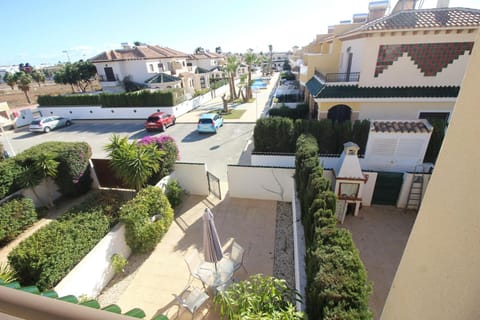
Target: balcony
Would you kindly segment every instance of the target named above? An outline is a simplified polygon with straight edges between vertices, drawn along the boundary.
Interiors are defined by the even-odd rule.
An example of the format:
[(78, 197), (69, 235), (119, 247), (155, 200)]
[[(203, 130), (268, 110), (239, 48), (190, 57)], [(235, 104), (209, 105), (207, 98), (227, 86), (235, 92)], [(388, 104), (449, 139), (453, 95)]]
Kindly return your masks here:
[(317, 70), (315, 70), (315, 74), (321, 81), (325, 83), (332, 82), (358, 82), (360, 77), (360, 72), (340, 73), (329, 73), (325, 74), (325, 75)]

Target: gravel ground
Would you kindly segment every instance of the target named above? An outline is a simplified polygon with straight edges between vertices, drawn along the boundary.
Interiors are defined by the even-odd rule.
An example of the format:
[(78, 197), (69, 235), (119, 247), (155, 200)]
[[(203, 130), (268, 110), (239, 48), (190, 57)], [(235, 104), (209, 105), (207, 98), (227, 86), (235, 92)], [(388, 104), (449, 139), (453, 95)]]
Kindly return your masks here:
[[(284, 202), (277, 202), (277, 211), (276, 226), (273, 276), (278, 278), (285, 279), (291, 288), (295, 288), (294, 267), (293, 238), (292, 219), (292, 208), (290, 203)], [(101, 306), (106, 306), (117, 302), (120, 296), (126, 289), (135, 276), (139, 266), (148, 258), (149, 254), (137, 254), (130, 257), (124, 273), (118, 274), (113, 278), (97, 298)]]
[(292, 207), (290, 203), (286, 202), (277, 202), (277, 216), (276, 221), (274, 261), (274, 266), (273, 275), (278, 278), (285, 279), (291, 288), (295, 288), (294, 261), (293, 227), (292, 224)]

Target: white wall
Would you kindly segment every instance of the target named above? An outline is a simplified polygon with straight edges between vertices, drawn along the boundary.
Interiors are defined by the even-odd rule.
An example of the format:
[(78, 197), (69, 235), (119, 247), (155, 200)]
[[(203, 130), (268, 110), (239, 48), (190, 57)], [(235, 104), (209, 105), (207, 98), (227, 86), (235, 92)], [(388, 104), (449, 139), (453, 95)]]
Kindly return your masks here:
[(377, 172), (365, 171), (361, 172), (367, 177), (368, 175), (368, 178), (366, 182), (363, 186), (361, 197), (362, 197), (362, 205), (366, 206), (370, 206), (371, 204), (372, 199), (375, 185), (378, 174)]
[(448, 112), (452, 113), (455, 104), (456, 98), (426, 99), (424, 97), (423, 102), (417, 101), (420, 99), (410, 99), (397, 99), (397, 101), (382, 101), (379, 99), (376, 101), (360, 102), (359, 111), (359, 119), (372, 119), (395, 120), (401, 119), (404, 120), (417, 120), (420, 112)]
[(174, 177), (182, 187), (184, 189), (190, 194), (195, 195), (209, 195), (207, 173), (207, 168), (205, 163), (194, 163), (176, 162), (175, 167), (175, 172)]
[(84, 295), (95, 298), (108, 283), (114, 275), (114, 271), (111, 265), (111, 258), (116, 252), (126, 258), (130, 257), (131, 251), (125, 241), (125, 228), (123, 224), (117, 224), (73, 269), (54, 289), (60, 296), (71, 295), (80, 296)]
[[(182, 115), (206, 102), (210, 101), (212, 99), (210, 91), (207, 93), (190, 100), (185, 101), (177, 105), (169, 107), (133, 107), (111, 108), (103, 108), (100, 106), (54, 106), (56, 107), (40, 106), (39, 109), (43, 116), (54, 115), (69, 117), (74, 120), (91, 119), (146, 119), (151, 114), (155, 112), (164, 112), (173, 114), (177, 117)], [(225, 86), (216, 90), (217, 96), (222, 94), (226, 88)]]
[(350, 40), (342, 43), (341, 54), (341, 58), (339, 68), (339, 73), (346, 73), (348, 65), (348, 55), (347, 50), (350, 46), (351, 49), (350, 52), (353, 54), (352, 59), (351, 72), (361, 72), (361, 67), (363, 63), (365, 51), (366, 38), (362, 38), (360, 39)]
[(254, 199), (284, 201), (291, 202), (293, 198), (292, 192), (294, 180), (293, 178), (295, 169), (283, 168), (246, 166), (228, 165), (227, 170), (230, 197)]
[[(49, 195), (53, 201), (59, 198), (62, 194), (58, 191), (58, 187), (52, 178), (46, 178), (38, 185), (34, 187), (35, 193), (34, 193), (31, 188), (22, 189), (20, 193), (24, 196), (32, 199), (36, 207), (44, 206), (48, 204), (48, 199)], [(35, 194), (36, 193), (40, 198), (39, 200)]]
[(362, 169), (381, 171), (414, 171), (416, 166), (421, 165), (430, 139), (431, 133), (392, 133), (370, 132), (365, 153), (365, 158), (360, 160)]

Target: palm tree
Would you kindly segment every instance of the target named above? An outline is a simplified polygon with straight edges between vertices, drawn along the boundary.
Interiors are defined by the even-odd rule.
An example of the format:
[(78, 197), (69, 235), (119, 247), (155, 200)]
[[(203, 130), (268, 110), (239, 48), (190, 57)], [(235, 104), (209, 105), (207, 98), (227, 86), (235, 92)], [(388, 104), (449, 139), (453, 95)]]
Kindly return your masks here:
[(269, 74), (272, 74), (272, 68), (273, 52), (273, 46), (271, 45), (267, 46), (269, 47), (269, 52), (270, 56), (269, 63)]
[(164, 152), (158, 149), (157, 144), (152, 144), (140, 145), (134, 142), (129, 144), (127, 137), (121, 137), (114, 134), (110, 140), (111, 142), (105, 146), (105, 150), (108, 151), (108, 156), (110, 159), (110, 164), (116, 175), (122, 179), (124, 183), (130, 187), (134, 188), (138, 191), (143, 187), (144, 187), (147, 181), (153, 174), (158, 172), (160, 168), (160, 161)]
[(32, 82), (32, 77), (28, 74), (22, 71), (16, 73), (14, 77), (15, 77), (18, 88), (22, 90), (24, 93), (26, 97), (28, 103), (31, 104), (31, 101), (28, 92), (30, 90), (30, 86)]
[(227, 61), (225, 66), (228, 74), (229, 79), (230, 93), (230, 100), (235, 100), (237, 97), (235, 90), (235, 75), (240, 63), (237, 58), (236, 56), (232, 55), (227, 57)]
[(247, 63), (248, 69), (248, 74), (246, 88), (246, 95), (245, 99), (248, 100), (252, 98), (251, 81), (251, 77), (252, 65), (256, 63), (257, 61), (257, 55), (251, 51), (248, 51), (244, 56), (244, 61), (246, 65)]

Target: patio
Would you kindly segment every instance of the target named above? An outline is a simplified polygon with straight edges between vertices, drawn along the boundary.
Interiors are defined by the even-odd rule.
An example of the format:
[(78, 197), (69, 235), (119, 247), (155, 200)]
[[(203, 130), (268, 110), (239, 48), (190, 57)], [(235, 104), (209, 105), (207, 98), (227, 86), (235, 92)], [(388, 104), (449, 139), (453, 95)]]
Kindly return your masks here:
[(343, 225), (346, 228), (352, 233), (353, 239), (368, 273), (368, 278), (373, 284), (373, 291), (369, 303), (370, 307), (374, 314), (374, 319), (379, 319), (394, 277), (416, 217), (415, 211), (408, 211), (390, 206), (372, 206), (362, 208), (357, 217), (347, 216)]
[[(245, 248), (244, 264), (250, 275), (260, 273), (267, 275), (273, 274), (276, 210), (276, 201), (271, 201), (231, 198), (227, 196), (222, 202), (199, 196), (190, 196), (186, 198), (176, 213), (174, 222), (161, 242), (137, 270), (134, 280), (121, 295), (117, 303), (124, 311), (138, 306), (145, 311), (147, 320), (158, 314), (166, 314), (170, 319), (175, 319), (178, 307), (173, 294), (180, 294), (188, 283), (189, 273), (184, 258), (190, 250), (195, 249), (202, 253), (203, 226), (202, 215), (206, 207), (211, 208), (215, 218), (215, 222), (224, 251), (228, 250), (234, 239)], [(210, 299), (197, 313), (195, 319), (219, 319), (219, 315), (213, 309), (213, 303)], [(235, 278), (241, 280), (249, 277), (242, 268), (236, 273)], [(180, 310), (180, 319), (190, 319), (190, 313)], [(192, 285), (201, 288), (202, 284), (197, 280), (193, 280)]]

